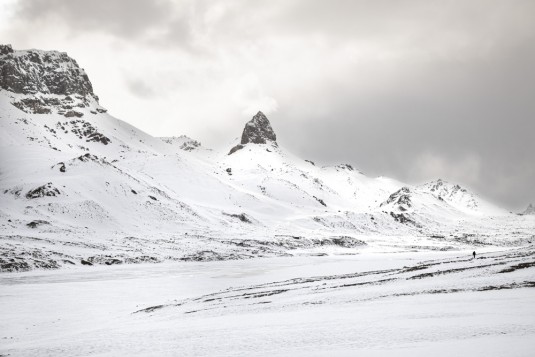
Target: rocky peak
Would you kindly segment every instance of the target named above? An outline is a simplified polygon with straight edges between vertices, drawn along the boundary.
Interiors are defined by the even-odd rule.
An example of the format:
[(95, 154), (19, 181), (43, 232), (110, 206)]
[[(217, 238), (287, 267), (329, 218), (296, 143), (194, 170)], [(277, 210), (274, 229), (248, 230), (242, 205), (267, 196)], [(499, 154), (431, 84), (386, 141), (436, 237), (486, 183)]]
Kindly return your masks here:
[(182, 135), (178, 137), (161, 137), (160, 139), (166, 143), (172, 145), (177, 145), (181, 150), (188, 151), (192, 151), (197, 149), (202, 146), (200, 142), (189, 137), (185, 135)]
[(76, 61), (63, 52), (35, 50), (13, 50), (11, 45), (0, 45), (0, 88), (9, 92), (19, 94), (13, 104), (18, 108), (29, 113), (51, 113), (55, 108), (61, 115), (71, 111), (76, 107), (82, 108), (87, 107), (92, 103), (98, 105), (98, 97), (94, 94), (92, 85), (85, 71), (78, 65)]
[(65, 53), (54, 51), (28, 50), (18, 51), (13, 51), (11, 45), (0, 45), (0, 87), (11, 92), (23, 94), (34, 94), (38, 93), (62, 95), (73, 95), (78, 94), (84, 96), (91, 96), (97, 98), (93, 91), (92, 85), (87, 75), (83, 69), (78, 66), (77, 62)]
[(432, 193), (441, 195), (446, 196), (453, 196), (459, 193), (469, 193), (466, 189), (457, 184), (452, 184), (443, 180), (439, 178), (435, 181), (432, 181), (421, 186), (426, 188)]
[(230, 150), (229, 155), (230, 155), (244, 147), (242, 146), (250, 143), (255, 144), (265, 144), (270, 143), (277, 146), (276, 135), (272, 128), (270, 123), (266, 116), (260, 111), (250, 120), (250, 121), (246, 123), (243, 131), (240, 144), (237, 145)]
[(387, 200), (380, 205), (381, 207), (389, 205), (392, 205), (396, 207), (401, 211), (406, 211), (412, 207), (411, 192), (408, 187), (403, 187), (395, 192), (391, 194)]
[(244, 128), (241, 139), (241, 144), (244, 145), (249, 143), (260, 144), (265, 144), (270, 141), (276, 143), (276, 135), (273, 130), (269, 121), (265, 115), (260, 111), (248, 122), (247, 122)]

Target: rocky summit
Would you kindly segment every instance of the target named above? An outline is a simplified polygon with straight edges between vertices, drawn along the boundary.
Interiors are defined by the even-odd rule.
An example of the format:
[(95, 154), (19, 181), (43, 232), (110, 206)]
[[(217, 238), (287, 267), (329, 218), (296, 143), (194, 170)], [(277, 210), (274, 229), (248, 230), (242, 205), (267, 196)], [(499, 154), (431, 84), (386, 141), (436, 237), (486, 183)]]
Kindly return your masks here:
[(260, 110), (250, 121), (246, 123), (242, 135), (240, 144), (236, 145), (230, 150), (229, 155), (230, 155), (244, 147), (242, 146), (250, 143), (255, 144), (264, 144), (271, 143), (277, 146), (276, 135), (272, 128), (270, 123), (266, 116)]
[[(18, 95), (12, 95), (12, 104), (26, 113), (46, 114), (57, 112), (67, 117), (80, 116), (76, 108), (85, 108), (93, 104), (98, 105), (98, 97), (94, 94), (92, 85), (84, 69), (80, 68), (76, 61), (65, 53), (56, 51), (28, 50), (14, 51), (11, 45), (0, 45), (0, 88)], [(106, 111), (102, 108), (98, 108), (99, 112)]]
[(84, 96), (90, 95), (96, 99), (97, 98), (93, 92), (92, 84), (84, 70), (78, 66), (77, 62), (65, 53), (54, 51), (28, 50), (24, 51), (13, 51), (11, 45), (0, 45), (0, 87), (9, 91), (24, 94), (33, 94), (38, 93), (62, 95), (71, 95), (78, 94)]
[(276, 142), (276, 135), (273, 130), (269, 121), (265, 115), (260, 111), (248, 122), (247, 122), (243, 131), (241, 139), (241, 144), (244, 145), (249, 143), (260, 144), (265, 144), (269, 141)]

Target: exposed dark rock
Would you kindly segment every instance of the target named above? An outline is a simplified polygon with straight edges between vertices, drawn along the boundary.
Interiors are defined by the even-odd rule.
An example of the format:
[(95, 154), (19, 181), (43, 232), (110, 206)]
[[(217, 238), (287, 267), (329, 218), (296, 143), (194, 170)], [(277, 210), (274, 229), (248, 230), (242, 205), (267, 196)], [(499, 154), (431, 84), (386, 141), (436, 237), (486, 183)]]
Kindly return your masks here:
[(260, 144), (265, 144), (269, 141), (276, 143), (276, 135), (273, 130), (269, 121), (265, 115), (260, 111), (246, 124), (242, 134), (241, 140), (241, 144), (244, 145), (249, 143)]
[(315, 166), (315, 163), (313, 161), (305, 159), (305, 162), (307, 162), (314, 166)]
[(113, 265), (122, 264), (123, 262), (119, 259), (112, 259), (105, 261), (104, 264), (109, 265)]
[(83, 69), (79, 67), (75, 60), (71, 58), (65, 53), (54, 51), (44, 51), (36, 50), (18, 51), (14, 52), (10, 45), (0, 45), (0, 88), (16, 93), (25, 94), (34, 94), (39, 93), (46, 94), (67, 95), (78, 94), (82, 96), (91, 96), (97, 100), (99, 99), (93, 92), (92, 85), (88, 77)]
[(106, 145), (112, 141), (109, 138), (102, 134), (89, 122), (82, 119), (73, 119), (73, 120), (62, 122), (57, 121), (56, 125), (56, 129), (68, 134), (69, 128), (71, 133), (75, 134), (80, 139), (86, 138), (86, 142), (99, 142)]
[(443, 179), (438, 179), (438, 180), (427, 183), (420, 186), (422, 188), (427, 190), (441, 201), (446, 202), (451, 202), (452, 199), (457, 200), (460, 196), (464, 202), (463, 204), (468, 208), (477, 209), (479, 205), (477, 198), (474, 194), (456, 184), (454, 185), (442, 180)]
[(338, 237), (332, 237), (331, 239), (333, 243), (334, 244), (343, 247), (348, 248), (352, 248), (360, 246), (364, 246), (368, 244), (367, 243), (361, 240), (348, 236), (342, 236)]
[(26, 195), (26, 198), (31, 199), (33, 199), (48, 196), (55, 196), (60, 195), (60, 191), (56, 188), (55, 188), (51, 182), (50, 182), (46, 184), (29, 191)]
[(86, 265), (90, 266), (94, 265), (92, 263), (86, 260), (82, 259), (81, 262), (82, 265)]
[(217, 252), (210, 250), (200, 251), (190, 255), (185, 256), (179, 260), (186, 261), (214, 261), (233, 260), (249, 258), (251, 257), (247, 255), (242, 255), (233, 253), (227, 254), (221, 254)]
[(12, 46), (8, 44), (9, 45), (1, 45), (0, 43), (0, 55), (6, 55), (12, 53), (13, 53), (13, 51)]
[(21, 110), (27, 113), (34, 114), (47, 114), (51, 113), (51, 109), (47, 107), (47, 104), (42, 100), (38, 98), (23, 98), (18, 101), (11, 103), (16, 107)]
[(349, 164), (339, 164), (341, 165), (337, 165), (336, 167), (342, 169), (352, 171), (354, 171), (354, 168)]
[(244, 146), (240, 144), (239, 144), (235, 146), (229, 151), (228, 155), (230, 155), (234, 153), (239, 150), (243, 149)]
[(232, 169), (231, 168), (227, 168), (226, 171), (228, 175), (232, 175)]
[(407, 214), (402, 213), (398, 214), (394, 213), (395, 212), (390, 212), (391, 217), (396, 221), (403, 224), (411, 224), (415, 226), (416, 227), (422, 227), (417, 223)]
[(517, 270), (524, 269), (532, 267), (535, 267), (535, 261), (530, 261), (532, 262), (525, 262), (514, 265), (513, 265), (498, 272), (501, 273), (506, 273), (513, 272)]
[(87, 139), (86, 142), (99, 142), (105, 145), (106, 145), (111, 142), (111, 140), (102, 134), (97, 132), (90, 134)]
[(317, 200), (320, 204), (326, 207), (327, 207), (326, 203), (322, 200), (324, 199), (321, 199), (315, 196), (312, 197)]
[(231, 217), (236, 218), (245, 223), (252, 223), (251, 219), (244, 213), (239, 214), (235, 214), (223, 213), (225, 215)]
[(388, 199), (380, 205), (381, 207), (389, 204), (393, 204), (398, 205), (399, 210), (405, 211), (412, 206), (411, 195), (411, 190), (407, 187), (402, 187), (402, 188), (390, 195)]
[(28, 262), (21, 260), (5, 262), (0, 258), (0, 272), (20, 272), (27, 271), (31, 270), (30, 264)]
[(192, 151), (201, 146), (201, 143), (198, 141), (191, 139), (191, 140), (184, 142), (180, 147), (181, 150), (188, 151)]
[(157, 198), (153, 196), (149, 195), (148, 197), (155, 201), (157, 201)]
[(4, 190), (4, 194), (10, 193), (14, 195), (15, 197), (19, 197), (22, 191), (22, 188), (19, 186), (18, 186), (11, 189), (6, 189)]
[[(98, 97), (94, 94), (92, 85), (85, 71), (79, 67), (75, 60), (71, 58), (65, 53), (54, 51), (31, 50), (13, 51), (10, 45), (0, 45), (0, 88), (22, 96), (11, 104), (29, 114), (48, 114), (56, 111), (68, 117), (79, 117), (84, 114), (72, 108), (87, 108), (91, 103), (98, 104)], [(104, 108), (95, 108), (99, 112), (106, 112)]]
[[(276, 139), (276, 135), (273, 130), (269, 121), (265, 115), (260, 111), (250, 120), (250, 121), (246, 123), (242, 135), (240, 144), (236, 145), (229, 151), (228, 155), (231, 155), (239, 150), (243, 149), (244, 145), (249, 143), (256, 144), (262, 144), (271, 143), (277, 146)], [(268, 149), (265, 149), (269, 152), (272, 152)]]
[(30, 249), (18, 255), (13, 255), (9, 254), (14, 252), (8, 252), (8, 255), (4, 255), (5, 251), (0, 254), (0, 272), (19, 272), (28, 271), (34, 269), (58, 269), (61, 265), (55, 260), (50, 258), (49, 254), (46, 253), (39, 249)]
[[(92, 256), (84, 260), (87, 262), (91, 264), (92, 265), (98, 264), (113, 265), (123, 264), (125, 262), (117, 257), (114, 257), (110, 255), (98, 255), (96, 256)], [(90, 264), (85, 264), (88, 265)]]
[(83, 155), (82, 155), (76, 158), (79, 160), (83, 162), (94, 161), (98, 161), (98, 157), (94, 155), (89, 154), (91, 153), (87, 153)]
[(71, 117), (82, 117), (84, 114), (80, 112), (72, 110), (70, 110), (63, 115), (68, 118)]
[(199, 141), (192, 139), (185, 135), (182, 135), (178, 137), (161, 137), (160, 139), (164, 142), (171, 145), (179, 145), (180, 150), (189, 151), (193, 151), (200, 147), (201, 147), (201, 143)]
[(35, 220), (33, 221), (28, 223), (27, 226), (30, 228), (37, 228), (39, 226), (43, 225), (47, 225), (51, 224), (47, 221), (41, 220)]

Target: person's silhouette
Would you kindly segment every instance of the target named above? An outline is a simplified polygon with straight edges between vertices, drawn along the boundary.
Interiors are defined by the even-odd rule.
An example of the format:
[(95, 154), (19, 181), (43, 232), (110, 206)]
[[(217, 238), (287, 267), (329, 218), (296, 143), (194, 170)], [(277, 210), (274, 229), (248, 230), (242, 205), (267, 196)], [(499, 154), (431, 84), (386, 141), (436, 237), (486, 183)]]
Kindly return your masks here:
[(477, 252), (473, 251), (473, 259), (477, 258), (476, 257), (476, 253)]

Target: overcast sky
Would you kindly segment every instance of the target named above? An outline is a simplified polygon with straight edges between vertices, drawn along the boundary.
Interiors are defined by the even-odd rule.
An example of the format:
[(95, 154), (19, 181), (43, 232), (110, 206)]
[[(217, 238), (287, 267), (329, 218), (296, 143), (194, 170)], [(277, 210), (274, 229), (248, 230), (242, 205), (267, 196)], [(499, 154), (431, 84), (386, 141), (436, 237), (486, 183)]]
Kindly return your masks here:
[(149, 0), (5, 0), (0, 5), (0, 42), (12, 44), (15, 49), (53, 49), (67, 52), (86, 70), (103, 105), (114, 115), (155, 136), (188, 135), (213, 148), (228, 148), (229, 143), (241, 134), (243, 124), (259, 110), (267, 114), (278, 136), (278, 143), (297, 155), (326, 164), (349, 162), (371, 176), (390, 176), (413, 184), (440, 177), (466, 185), (490, 200), (516, 211), (535, 201), (535, 1), (507, 0), (412, 1), (352, 0), (187, 1)]

